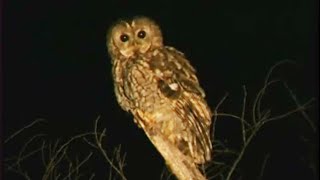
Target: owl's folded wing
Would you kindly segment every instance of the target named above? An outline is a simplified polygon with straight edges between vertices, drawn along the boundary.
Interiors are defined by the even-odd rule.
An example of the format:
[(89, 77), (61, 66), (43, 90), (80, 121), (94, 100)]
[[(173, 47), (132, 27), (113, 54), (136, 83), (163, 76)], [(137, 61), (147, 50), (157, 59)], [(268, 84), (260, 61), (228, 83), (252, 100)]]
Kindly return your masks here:
[[(189, 146), (189, 150), (197, 162), (200, 164), (206, 161), (210, 160), (212, 145), (210, 139), (210, 129), (212, 113), (205, 100), (204, 101), (205, 94), (200, 85), (196, 75), (196, 71), (182, 53), (170, 47), (166, 47), (162, 55), (158, 56), (153, 63), (157, 63), (154, 67), (160, 71), (155, 70), (155, 74), (159, 74), (158, 86), (163, 95), (173, 100), (172, 108), (181, 119), (185, 120), (186, 126), (192, 135), (188, 142)], [(161, 66), (161, 64), (165, 64), (165, 66)]]
[[(205, 97), (205, 93), (202, 88), (201, 88), (197, 77), (196, 76), (196, 71), (185, 57), (184, 54), (177, 50), (172, 47), (165, 47), (165, 52), (166, 50), (165, 56), (161, 59), (167, 64), (162, 72), (170, 72), (168, 73), (163, 73), (162, 78), (163, 83), (161, 82), (165, 90), (169, 91), (168, 90), (180, 87), (185, 91), (189, 91), (188, 92), (197, 94), (204, 98)], [(177, 84), (178, 86), (174, 85)], [(167, 86), (164, 85), (166, 84)]]
[(212, 116), (211, 112), (203, 98), (200, 97), (194, 94), (188, 93), (184, 93), (184, 95), (180, 98), (173, 104), (173, 108), (176, 113), (181, 119), (185, 120), (184, 123), (186, 123), (186, 127), (188, 127), (188, 131), (192, 134), (189, 138), (188, 142), (189, 146), (189, 150), (198, 165), (211, 160), (212, 142), (211, 144), (210, 136), (211, 116)]

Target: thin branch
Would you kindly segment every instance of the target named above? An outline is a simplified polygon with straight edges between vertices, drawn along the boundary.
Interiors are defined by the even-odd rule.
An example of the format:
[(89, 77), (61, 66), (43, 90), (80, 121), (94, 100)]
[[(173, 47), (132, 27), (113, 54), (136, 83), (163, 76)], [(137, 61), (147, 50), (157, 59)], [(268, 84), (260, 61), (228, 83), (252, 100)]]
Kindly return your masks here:
[(213, 112), (214, 112), (213, 115), (214, 117), (212, 125), (211, 138), (213, 142), (215, 138), (214, 139), (215, 127), (217, 121), (217, 117), (219, 117), (215, 114), (218, 114), (218, 110), (220, 106), (225, 100), (228, 96), (228, 93), (225, 93), (225, 95), (223, 97), (218, 103)]
[[(266, 83), (262, 89), (260, 90), (256, 96), (256, 97), (253, 104), (252, 113), (252, 119), (254, 124), (258, 121), (255, 119), (257, 119), (261, 118), (260, 109), (259, 105), (261, 102), (262, 97), (264, 94), (266, 90), (271, 84), (276, 83), (281, 81), (278, 80), (273, 80), (271, 81)], [(256, 113), (258, 113), (258, 118), (256, 114)]]
[(223, 102), (224, 102), (227, 97), (228, 97), (229, 93), (225, 93), (225, 94), (221, 100), (220, 100), (215, 109), (216, 111), (220, 106)]
[(40, 122), (44, 121), (46, 121), (42, 119), (38, 119), (34, 121), (33, 122), (17, 131), (6, 139), (4, 142), (5, 144), (13, 138), (25, 130), (31, 127)]
[(262, 98), (265, 92), (267, 86), (269, 86), (269, 80), (272, 74), (275, 69), (276, 68), (281, 65), (284, 64), (297, 64), (293, 61), (289, 60), (284, 60), (282, 61), (281, 61), (273, 65), (269, 70), (266, 76), (264, 83), (264, 87), (262, 89), (261, 94), (259, 99), (256, 100), (258, 100), (257, 105), (257, 109), (258, 117), (261, 118), (261, 113), (260, 115), (261, 109), (261, 104)]
[(246, 121), (243, 119), (242, 121), (242, 118), (236, 115), (231, 114), (227, 113), (218, 113), (214, 115), (216, 116), (231, 117), (237, 119), (241, 122), (242, 122), (246, 125), (250, 126), (250, 124)]
[(226, 180), (230, 180), (233, 173), (238, 164), (242, 158), (245, 152), (247, 147), (261, 126), (257, 126), (259, 127), (256, 127), (250, 135), (248, 139), (244, 145), (243, 146), (238, 156), (234, 162), (227, 176)]
[(93, 143), (88, 140), (88, 139), (84, 137), (83, 140), (88, 144), (94, 148), (97, 148), (98, 150), (98, 146), (97, 146)]
[(266, 123), (272, 121), (278, 120), (286, 117), (296, 112), (305, 110), (307, 105), (311, 104), (315, 99), (313, 98), (311, 99), (303, 105), (286, 113), (270, 118), (265, 120), (263, 123)]
[(93, 180), (93, 179), (95, 176), (94, 172), (90, 177), (89, 180)]
[(112, 168), (119, 174), (121, 178), (125, 180), (127, 179), (124, 174), (119, 168), (114, 165), (114, 164), (108, 156), (104, 149), (103, 149), (102, 145), (101, 141), (102, 143), (102, 137), (106, 136), (105, 135), (105, 128), (103, 131), (100, 135), (99, 137), (98, 134), (97, 130), (98, 124), (98, 122), (100, 118), (100, 116), (96, 119), (94, 129), (94, 134), (95, 138), (98, 148), (101, 152), (103, 156), (107, 161)]
[(259, 178), (257, 179), (262, 180), (264, 173), (267, 162), (270, 156), (270, 154), (267, 154), (264, 159), (262, 165), (261, 172), (260, 170)]
[(77, 172), (80, 167), (86, 162), (90, 159), (93, 153), (91, 151), (88, 156), (77, 165), (73, 170), (69, 171), (68, 175), (61, 180), (65, 180), (69, 177), (75, 172)]
[(30, 155), (36, 154), (34, 153), (40, 150), (38, 149), (35, 151), (31, 151), (31, 153), (29, 153), (25, 156), (23, 156), (23, 154), (26, 149), (33, 140), (39, 137), (41, 137), (45, 135), (43, 134), (38, 134), (36, 135), (35, 135), (29, 139), (21, 149), (18, 155), (17, 160), (15, 163), (8, 167), (9, 170), (14, 167), (17, 166), (18, 169), (17, 170), (22, 172), (23, 171), (21, 166), (20, 163), (23, 160), (27, 157), (32, 156)]
[(42, 159), (41, 157), (42, 161), (42, 162), (44, 166), (44, 168), (47, 164), (45, 157), (44, 151), (46, 146), (45, 147), (45, 142), (44, 139), (41, 147), (41, 155)]
[(268, 85), (269, 79), (275, 68), (283, 64), (287, 63), (292, 64), (297, 64), (293, 61), (289, 60), (285, 60), (281, 61), (272, 66), (268, 72), (266, 76), (264, 84), (266, 85), (267, 83)]
[(27, 180), (31, 180), (31, 179), (26, 172), (21, 172), (21, 171), (14, 168), (10, 169), (10, 171), (11, 171), (22, 176), (23, 177)]
[[(19, 164), (17, 163), (19, 163), (31, 156), (42, 150), (42, 146), (41, 148), (39, 148), (30, 152), (25, 155), (21, 157), (18, 157), (10, 158), (10, 160), (17, 159), (18, 159), (17, 162), (16, 161), (13, 165), (12, 163), (10, 166), (9, 165), (7, 169), (9, 170), (13, 168)], [(7, 158), (5, 161), (9, 161)]]
[(241, 118), (241, 126), (242, 132), (243, 144), (247, 143), (246, 142), (246, 137), (245, 124), (244, 125), (245, 121), (244, 118), (245, 114), (246, 104), (247, 93), (246, 88), (244, 85), (243, 87), (244, 96), (243, 99), (242, 111)]
[(42, 179), (45, 180), (47, 179), (51, 171), (55, 164), (60, 161), (62, 156), (58, 157), (61, 154), (59, 153), (65, 154), (66, 149), (69, 144), (73, 141), (78, 139), (89, 135), (93, 135), (93, 133), (84, 133), (73, 137), (65, 143), (60, 146), (60, 147), (54, 154), (50, 160), (46, 168), (44, 175)]
[[(304, 110), (301, 110), (301, 112), (303, 116), (307, 121), (314, 133), (318, 130), (317, 129), (314, 123), (307, 114)], [(297, 107), (301, 107), (300, 103), (297, 98), (295, 94), (293, 92), (288, 86), (287, 83), (284, 83), (284, 85), (288, 91), (289, 91), (290, 95), (296, 104)]]

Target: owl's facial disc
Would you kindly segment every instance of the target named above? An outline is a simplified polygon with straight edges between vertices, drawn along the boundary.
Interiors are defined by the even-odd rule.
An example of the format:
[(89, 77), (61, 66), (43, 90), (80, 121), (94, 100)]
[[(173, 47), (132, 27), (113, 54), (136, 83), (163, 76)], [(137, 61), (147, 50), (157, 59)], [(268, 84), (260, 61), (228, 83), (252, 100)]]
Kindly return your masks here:
[(131, 28), (129, 24), (125, 22), (121, 24), (120, 24), (113, 29), (112, 36), (113, 43), (114, 45), (122, 55), (128, 58), (134, 55), (136, 48), (134, 40), (134, 36), (131, 30)]
[(144, 53), (153, 48), (157, 48), (162, 46), (162, 36), (159, 28), (155, 23), (154, 21), (148, 18), (144, 17), (137, 17), (139, 18), (134, 18), (131, 23), (131, 26), (134, 32), (135, 41), (138, 47), (138, 49), (140, 53)]
[(143, 29), (138, 29), (135, 33), (135, 41), (137, 45), (138, 49), (141, 52), (139, 53), (144, 53), (148, 51), (150, 48), (152, 44), (152, 42), (150, 38), (150, 31)]
[(128, 34), (124, 33), (121, 34), (117, 37), (119, 42), (120, 42), (118, 48), (119, 46), (119, 50), (122, 55), (128, 58), (129, 57), (133, 56), (136, 49), (134, 43), (133, 37)]

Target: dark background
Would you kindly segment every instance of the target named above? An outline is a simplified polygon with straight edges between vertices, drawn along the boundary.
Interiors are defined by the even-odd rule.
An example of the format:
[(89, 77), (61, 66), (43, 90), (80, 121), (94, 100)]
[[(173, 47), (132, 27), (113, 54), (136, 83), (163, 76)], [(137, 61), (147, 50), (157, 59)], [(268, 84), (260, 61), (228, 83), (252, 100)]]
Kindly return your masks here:
[[(262, 85), (268, 69), (277, 62), (287, 59), (295, 61), (297, 65), (284, 65), (275, 71), (273, 77), (284, 80), (288, 83), (302, 103), (313, 97), (318, 97), (318, 83), (317, 79), (318, 69), (318, 28), (317, 24), (318, 14), (317, 3), (313, 0), (280, 0), (258, 1), (217, 0), (213, 1), (204, 0), (183, 2), (129, 1), (122, 0), (116, 1), (40, 1), (32, 0), (28, 1), (8, 0), (3, 3), (3, 18), (4, 126), (4, 136), (6, 137), (38, 118), (46, 119), (47, 123), (39, 125), (17, 137), (5, 146), (4, 158), (17, 154), (25, 142), (35, 133), (45, 133), (47, 140), (53, 142), (58, 138), (63, 141), (77, 134), (92, 131), (95, 119), (100, 115), (100, 128), (107, 128), (106, 149), (111, 152), (119, 143), (126, 155), (125, 173), (129, 179), (159, 179), (164, 163), (155, 148), (151, 145), (141, 129), (137, 128), (130, 115), (121, 110), (114, 97), (110, 59), (106, 51), (105, 40), (106, 31), (118, 18), (128, 18), (138, 15), (144, 15), (152, 18), (158, 22), (163, 32), (165, 44), (173, 46), (185, 53), (197, 70), (200, 81), (207, 94), (208, 105), (214, 107), (227, 91), (230, 95), (220, 110), (226, 112), (240, 114), (243, 91), (241, 85), (246, 85), (248, 92), (248, 102), (252, 102), (255, 94)], [(315, 179), (313, 171), (307, 166), (312, 162), (317, 162), (318, 150), (317, 138), (299, 113), (288, 118), (268, 125), (259, 132), (241, 162), (239, 171), (245, 179), (257, 179), (264, 156), (269, 152), (271, 156), (265, 170), (265, 179)], [(228, 139), (229, 146), (237, 148), (239, 144), (239, 124), (232, 119), (221, 118), (216, 128), (216, 138), (223, 140)], [(270, 91), (267, 100), (268, 104), (273, 110), (274, 115), (294, 108), (294, 103), (285, 90), (276, 87)], [(97, 152), (94, 160), (84, 169), (84, 173), (97, 172), (97, 180), (107, 175), (106, 165)], [(41, 173), (41, 162), (37, 156), (33, 156), (23, 165), (35, 180)], [(88, 151), (87, 144), (77, 146), (76, 150), (70, 150), (71, 154), (79, 154), (82, 158)], [(11, 172), (5, 172), (5, 179), (20, 179), (21, 177)], [(317, 120), (315, 108), (311, 108), (311, 119)], [(302, 137), (307, 138), (309, 143), (305, 143)]]

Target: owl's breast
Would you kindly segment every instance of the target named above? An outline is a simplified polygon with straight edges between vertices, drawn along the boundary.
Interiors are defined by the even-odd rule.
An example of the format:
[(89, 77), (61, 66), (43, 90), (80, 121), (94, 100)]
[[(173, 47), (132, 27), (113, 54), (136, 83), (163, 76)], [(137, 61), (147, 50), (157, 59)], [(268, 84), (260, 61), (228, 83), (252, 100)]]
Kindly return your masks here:
[(161, 96), (158, 89), (158, 80), (156, 74), (150, 69), (149, 64), (144, 61), (135, 61), (137, 62), (127, 67), (127, 72), (125, 73), (124, 84), (124, 92), (126, 95), (133, 103), (135, 107), (145, 111), (152, 111), (163, 104), (165, 100)]

